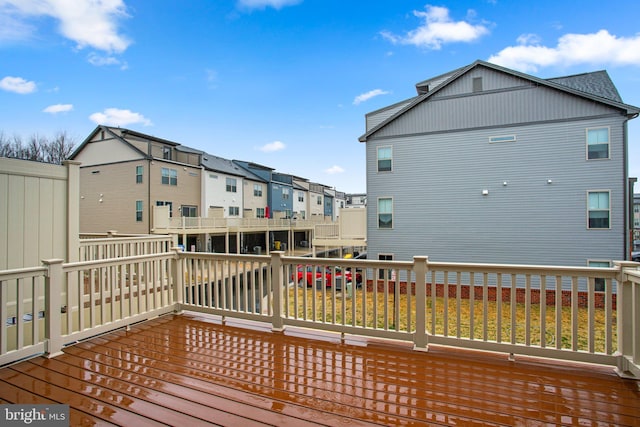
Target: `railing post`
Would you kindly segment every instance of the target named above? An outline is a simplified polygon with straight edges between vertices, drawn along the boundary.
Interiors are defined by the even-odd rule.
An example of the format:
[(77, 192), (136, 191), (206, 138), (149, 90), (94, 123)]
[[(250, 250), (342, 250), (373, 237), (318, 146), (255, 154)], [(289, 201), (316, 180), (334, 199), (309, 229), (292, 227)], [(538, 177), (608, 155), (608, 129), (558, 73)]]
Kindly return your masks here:
[[(618, 283), (617, 292), (617, 326), (618, 348), (617, 354), (618, 358), (616, 373), (622, 377), (636, 379), (640, 379), (640, 274), (638, 274), (638, 263), (628, 262), (615, 262), (614, 265), (619, 271), (617, 279)], [(633, 281), (630, 277), (632, 271), (634, 275)]]
[(273, 251), (271, 254), (271, 272), (272, 294), (273, 309), (272, 316), (272, 331), (283, 331), (284, 328), (282, 312), (283, 280), (283, 264), (282, 259), (283, 251)]
[(180, 248), (176, 246), (171, 249), (174, 251), (174, 256), (171, 260), (172, 266), (172, 275), (174, 303), (174, 312), (181, 313), (183, 309), (184, 299), (184, 280), (183, 261)]
[(414, 335), (414, 350), (424, 351), (428, 351), (428, 337), (426, 333), (426, 277), (428, 270), (428, 256), (414, 256), (414, 264), (413, 269), (415, 273), (416, 299), (416, 329)]
[[(56, 356), (62, 354), (61, 317), (61, 298), (64, 277), (63, 268), (63, 259), (51, 259), (42, 261), (48, 270), (45, 280), (45, 333), (47, 357), (51, 358)], [(71, 307), (67, 308), (67, 316), (71, 316)]]

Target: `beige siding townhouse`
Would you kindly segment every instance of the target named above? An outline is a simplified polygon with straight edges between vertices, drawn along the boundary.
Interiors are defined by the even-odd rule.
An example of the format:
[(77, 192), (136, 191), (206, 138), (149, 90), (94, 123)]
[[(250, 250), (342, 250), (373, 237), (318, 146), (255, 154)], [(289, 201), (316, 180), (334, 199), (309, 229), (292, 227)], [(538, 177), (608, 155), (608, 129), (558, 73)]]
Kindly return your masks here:
[(200, 166), (200, 154), (182, 150), (177, 143), (125, 129), (103, 126), (99, 125), (72, 155), (72, 159), (81, 162), (80, 171), (80, 233), (104, 233), (113, 229), (120, 234), (146, 234), (151, 232), (153, 221), (153, 206), (168, 205), (171, 217), (200, 216), (202, 170)]

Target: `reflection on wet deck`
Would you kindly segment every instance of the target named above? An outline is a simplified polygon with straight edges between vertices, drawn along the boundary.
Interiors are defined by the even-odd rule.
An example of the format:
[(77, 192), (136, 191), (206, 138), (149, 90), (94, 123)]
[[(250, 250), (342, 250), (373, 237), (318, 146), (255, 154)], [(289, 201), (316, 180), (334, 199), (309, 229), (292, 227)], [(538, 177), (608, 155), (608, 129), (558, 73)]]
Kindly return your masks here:
[(402, 344), (370, 341), (354, 338), (343, 343), (334, 336), (289, 329), (286, 333), (273, 333), (266, 327), (240, 328), (191, 314), (166, 316), (65, 348), (64, 354), (53, 359), (37, 358), (0, 369), (0, 403), (68, 403), (71, 407), (71, 425), (221, 425), (240, 426), (263, 425), (386, 425), (640, 425), (640, 382), (620, 379), (608, 368), (542, 361), (530, 358), (508, 361), (506, 356), (431, 347), (429, 352), (417, 352)]

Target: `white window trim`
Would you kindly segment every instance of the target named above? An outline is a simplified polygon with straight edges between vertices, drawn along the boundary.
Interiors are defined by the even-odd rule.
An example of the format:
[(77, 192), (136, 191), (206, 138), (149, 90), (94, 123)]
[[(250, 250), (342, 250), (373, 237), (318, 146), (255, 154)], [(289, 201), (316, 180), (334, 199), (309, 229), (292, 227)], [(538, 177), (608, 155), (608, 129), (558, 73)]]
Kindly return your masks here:
[[(386, 146), (380, 146), (376, 148), (376, 169), (377, 173), (389, 173), (393, 172), (394, 168), (394, 165), (393, 146), (389, 145), (384, 145)], [(389, 148), (391, 151), (391, 156), (389, 160), (391, 161), (391, 165), (390, 170), (386, 171), (387, 170), (381, 171), (379, 168), (379, 160), (380, 162), (379, 154), (379, 150), (383, 148)], [(387, 159), (382, 159), (385, 160)]]
[[(599, 126), (597, 127), (591, 127), (585, 129), (585, 158), (587, 161), (610, 160), (611, 158), (611, 130), (609, 126)], [(588, 136), (590, 130), (597, 130), (599, 129), (607, 129), (608, 136), (608, 140), (607, 144), (608, 146), (607, 153), (607, 157), (603, 158), (599, 158), (591, 159), (589, 157), (589, 149)]]
[[(611, 213), (612, 209), (611, 207), (612, 203), (611, 190), (607, 189), (597, 189), (593, 190), (587, 190), (586, 195), (586, 226), (587, 230), (610, 230), (612, 223), (612, 218)], [(593, 228), (589, 227), (589, 214), (590, 210), (589, 205), (589, 194), (592, 193), (604, 193), (604, 192), (608, 193), (609, 197), (609, 206), (608, 210), (609, 216), (609, 226), (606, 228)]]
[[(376, 208), (377, 212), (376, 213), (376, 217), (377, 229), (384, 230), (390, 230), (394, 229), (394, 223), (395, 225), (394, 216), (394, 198), (392, 197), (378, 197), (377, 199)], [(381, 228), (380, 226), (380, 222), (379, 201), (382, 199), (387, 199), (391, 200), (391, 219), (392, 219), (391, 223), (391, 227), (387, 228)]]

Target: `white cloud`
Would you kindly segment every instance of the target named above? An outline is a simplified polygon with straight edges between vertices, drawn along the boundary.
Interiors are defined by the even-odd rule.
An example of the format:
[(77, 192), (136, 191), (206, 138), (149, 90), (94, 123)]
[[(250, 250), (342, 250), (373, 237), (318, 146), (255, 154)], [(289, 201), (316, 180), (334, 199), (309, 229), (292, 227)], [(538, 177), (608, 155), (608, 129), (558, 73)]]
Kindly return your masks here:
[(581, 64), (605, 64), (622, 66), (627, 65), (633, 65), (640, 66), (640, 34), (630, 37), (618, 37), (611, 34), (606, 30), (601, 30), (596, 33), (586, 34), (567, 34), (559, 38), (556, 47), (547, 47), (540, 44), (539, 40), (528, 35), (518, 37), (519, 45), (507, 47), (489, 58), (488, 61), (496, 64), (526, 72), (535, 72), (541, 67), (556, 65), (565, 66), (571, 66)]
[(126, 109), (108, 108), (102, 112), (92, 113), (89, 117), (94, 123), (113, 126), (126, 126), (131, 124), (140, 123), (146, 126), (151, 126), (152, 122), (139, 113), (136, 113)]
[(368, 92), (359, 95), (354, 98), (353, 105), (357, 105), (370, 99), (377, 96), (389, 94), (390, 93), (389, 91), (385, 91), (381, 89), (375, 89)]
[[(399, 36), (386, 31), (380, 32), (383, 37), (395, 44), (407, 44), (435, 50), (439, 50), (443, 44), (457, 42), (471, 42), (490, 32), (486, 26), (478, 24), (475, 25), (465, 21), (454, 21), (450, 18), (448, 8), (426, 5), (426, 11), (413, 11), (415, 16), (424, 20), (423, 24), (417, 28), (408, 32), (405, 36)], [(472, 17), (476, 14), (471, 10), (468, 15)]]
[(326, 173), (331, 175), (343, 173), (344, 171), (345, 170), (341, 167), (337, 165), (335, 165), (325, 170)]
[(261, 151), (266, 152), (273, 152), (280, 151), (286, 148), (286, 145), (280, 141), (273, 141), (275, 142), (268, 143), (258, 149)]
[(118, 25), (120, 20), (127, 17), (126, 8), (123, 0), (0, 0), (0, 15), (4, 15), (3, 21), (10, 22), (11, 34), (14, 38), (19, 35), (16, 31), (23, 31), (23, 38), (29, 38), (33, 29), (26, 21), (31, 17), (37, 17), (47, 16), (59, 21), (59, 30), (63, 36), (76, 42), (79, 49), (89, 46), (89, 47), (103, 51), (120, 53), (127, 49), (130, 43), (126, 37), (118, 33)]
[(0, 80), (0, 88), (7, 91), (22, 94), (28, 94), (36, 91), (37, 87), (35, 82), (26, 80), (20, 77), (7, 76)]
[(278, 10), (283, 7), (296, 5), (302, 2), (302, 0), (238, 0), (237, 4), (239, 8), (252, 9), (264, 9), (268, 7), (271, 7)]
[(46, 107), (43, 111), (44, 112), (54, 114), (60, 113), (63, 112), (67, 112), (73, 110), (73, 105), (71, 104), (57, 104)]
[(94, 52), (93, 52), (88, 55), (88, 62), (95, 66), (120, 66), (121, 69), (127, 69), (128, 67), (127, 63), (121, 61), (117, 58), (110, 55), (106, 56), (100, 55)]

